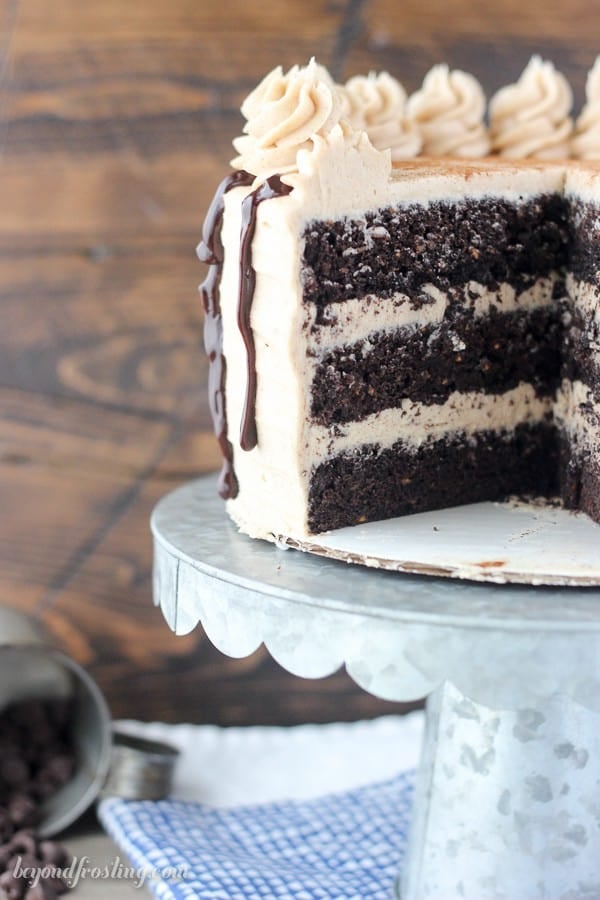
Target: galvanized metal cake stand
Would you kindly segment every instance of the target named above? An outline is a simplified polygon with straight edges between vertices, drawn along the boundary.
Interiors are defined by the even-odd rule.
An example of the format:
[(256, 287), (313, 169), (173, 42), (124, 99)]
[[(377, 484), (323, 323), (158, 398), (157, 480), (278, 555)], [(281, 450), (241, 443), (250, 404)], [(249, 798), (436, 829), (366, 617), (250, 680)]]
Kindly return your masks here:
[(378, 697), (406, 701), (427, 696), (427, 724), (417, 785), (414, 820), (399, 890), (402, 900), (501, 900), (598, 900), (600, 896), (600, 589), (483, 584), (370, 569), (275, 546), (240, 535), (226, 515), (212, 476), (186, 485), (162, 499), (151, 517), (155, 543), (154, 597), (174, 632), (185, 635), (201, 622), (210, 639), (224, 653), (238, 658), (250, 654), (263, 642), (280, 665), (301, 677), (324, 677), (344, 665), (357, 684)]

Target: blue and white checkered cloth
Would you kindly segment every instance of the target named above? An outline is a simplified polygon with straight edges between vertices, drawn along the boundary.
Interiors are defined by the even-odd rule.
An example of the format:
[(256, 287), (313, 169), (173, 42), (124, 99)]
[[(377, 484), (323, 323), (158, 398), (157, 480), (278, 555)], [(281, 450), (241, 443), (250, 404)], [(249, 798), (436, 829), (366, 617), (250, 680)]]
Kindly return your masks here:
[(100, 805), (101, 822), (137, 868), (149, 872), (147, 883), (160, 900), (180, 900), (192, 898), (222, 900), (334, 900), (389, 900), (404, 855), (413, 794), (413, 772), (405, 772), (385, 781), (308, 800), (292, 800), (242, 806), (231, 809), (216, 809), (203, 804), (172, 800), (157, 802), (127, 801), (111, 797)]

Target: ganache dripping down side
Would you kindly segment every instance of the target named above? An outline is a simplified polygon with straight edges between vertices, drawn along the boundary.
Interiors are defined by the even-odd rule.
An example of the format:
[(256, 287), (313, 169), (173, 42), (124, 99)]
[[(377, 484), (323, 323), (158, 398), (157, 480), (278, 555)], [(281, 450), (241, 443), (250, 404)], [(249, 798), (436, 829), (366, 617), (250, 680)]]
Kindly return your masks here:
[(273, 175), (246, 197), (242, 203), (242, 217), (240, 251), (240, 274), (238, 308), (238, 326), (246, 348), (247, 368), (247, 385), (240, 432), (240, 447), (247, 452), (257, 447), (258, 439), (256, 421), (256, 391), (257, 387), (255, 343), (250, 321), (256, 278), (256, 274), (252, 259), (252, 244), (256, 226), (257, 209), (261, 202), (288, 195), (293, 188), (283, 183), (278, 175)]
[[(197, 249), (198, 258), (209, 265), (209, 272), (199, 288), (205, 313), (204, 342), (209, 361), (209, 403), (214, 429), (223, 457), (223, 462), (218, 488), (221, 498), (232, 499), (237, 496), (239, 488), (233, 465), (233, 447), (228, 438), (228, 427), (225, 398), (226, 362), (223, 352), (223, 329), (219, 292), (224, 260), (224, 250), (221, 236), (225, 195), (230, 189), (252, 185), (255, 176), (243, 170), (229, 174), (219, 185), (210, 206), (203, 226), (202, 239)], [(240, 432), (240, 444), (243, 450), (252, 450), (257, 444), (257, 433), (255, 413), (256, 401), (256, 352), (250, 320), (256, 280), (252, 259), (252, 243), (255, 231), (257, 207), (264, 201), (289, 194), (293, 188), (282, 183), (279, 176), (273, 175), (247, 196), (242, 203), (242, 221), (240, 237), (240, 274), (238, 304), (238, 324), (245, 346), (247, 358), (247, 385)]]
[(224, 210), (224, 197), (227, 192), (236, 187), (251, 185), (255, 177), (244, 170), (229, 174), (218, 186), (205, 219), (202, 232), (202, 239), (197, 249), (198, 258), (209, 266), (208, 273), (199, 288), (205, 313), (204, 328), (204, 343), (209, 362), (209, 404), (214, 429), (223, 457), (223, 463), (218, 485), (219, 495), (225, 499), (236, 498), (238, 491), (238, 485), (233, 466), (233, 447), (227, 436), (228, 432), (225, 398), (226, 362), (223, 352), (223, 329), (219, 291), (222, 274), (224, 255), (221, 232)]

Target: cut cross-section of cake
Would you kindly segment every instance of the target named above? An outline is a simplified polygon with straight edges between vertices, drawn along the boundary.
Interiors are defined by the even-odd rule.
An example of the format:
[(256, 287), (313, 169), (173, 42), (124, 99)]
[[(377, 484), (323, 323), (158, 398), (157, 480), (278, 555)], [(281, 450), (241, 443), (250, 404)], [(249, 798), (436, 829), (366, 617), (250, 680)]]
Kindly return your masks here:
[(600, 523), (600, 172), (595, 168), (578, 167), (567, 174), (566, 195), (568, 204), (570, 245), (568, 259), (567, 290), (564, 323), (564, 342), (562, 356), (562, 378), (554, 417), (561, 434), (561, 493), (566, 506), (583, 510)]
[[(600, 336), (600, 317), (594, 245), (600, 238), (600, 182), (592, 165), (501, 159), (412, 159), (393, 166), (390, 152), (375, 149), (364, 129), (348, 126), (343, 110), (356, 109), (321, 68), (312, 63), (306, 69), (272, 73), (245, 105), (251, 116), (235, 165), (253, 171), (219, 193), (219, 239), (224, 251), (219, 265), (218, 304), (220, 347), (211, 346), (212, 363), (223, 375), (214, 409), (223, 403), (235, 478), (228, 478), (228, 511), (243, 531), (255, 537), (303, 536), (362, 522), (516, 494), (551, 495), (561, 490), (566, 503), (600, 520)], [(467, 78), (453, 80), (446, 69), (447, 82), (468, 95), (457, 99), (465, 117), (465, 157), (476, 140), (487, 149), (467, 102), (471, 93), (479, 111), (482, 102)], [(459, 157), (457, 118), (445, 109)], [(423, 98), (412, 104), (423, 112)]]

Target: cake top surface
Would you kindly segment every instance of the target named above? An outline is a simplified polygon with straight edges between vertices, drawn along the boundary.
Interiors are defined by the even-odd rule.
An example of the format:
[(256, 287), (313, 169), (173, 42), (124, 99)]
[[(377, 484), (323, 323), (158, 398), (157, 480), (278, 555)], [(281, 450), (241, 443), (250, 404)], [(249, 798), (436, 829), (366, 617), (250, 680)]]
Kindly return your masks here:
[[(435, 66), (426, 74), (422, 87), (409, 97), (401, 83), (387, 72), (355, 76), (343, 84), (336, 83), (326, 68), (312, 59), (307, 66), (294, 66), (286, 73), (280, 66), (270, 72), (248, 96), (240, 108), (246, 121), (242, 134), (233, 141), (238, 155), (232, 160), (232, 167), (250, 172), (259, 183), (276, 173), (294, 187), (298, 185), (297, 175), (312, 169), (309, 158), (359, 149), (368, 168), (371, 150), (385, 157), (387, 168), (414, 165), (416, 159), (475, 160), (488, 167), (490, 160), (509, 162), (522, 160), (557, 161), (569, 159), (600, 160), (600, 56), (588, 75), (585, 106), (576, 120), (572, 117), (573, 94), (565, 77), (550, 63), (534, 55), (516, 83), (500, 88), (487, 104), (480, 82), (471, 74), (442, 65)], [(468, 163), (463, 170), (467, 174), (475, 171)]]

